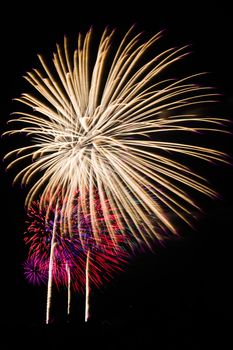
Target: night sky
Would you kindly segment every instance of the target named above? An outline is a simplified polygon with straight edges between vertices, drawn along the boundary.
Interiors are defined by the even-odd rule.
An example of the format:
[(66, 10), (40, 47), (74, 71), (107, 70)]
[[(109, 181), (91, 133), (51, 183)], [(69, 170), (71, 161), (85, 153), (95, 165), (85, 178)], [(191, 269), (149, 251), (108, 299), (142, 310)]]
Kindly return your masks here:
[[(11, 186), (16, 170), (6, 172), (3, 161), (0, 171), (1, 209), (1, 305), (0, 348), (10, 350), (15, 339), (23, 348), (32, 348), (32, 343), (42, 349), (71, 347), (73, 343), (78, 348), (98, 346), (108, 349), (133, 348), (137, 345), (146, 349), (185, 349), (190, 350), (209, 349), (216, 343), (222, 350), (230, 340), (233, 316), (232, 289), (232, 215), (233, 211), (232, 194), (232, 166), (221, 165), (203, 166), (202, 174), (207, 175), (212, 185), (222, 196), (217, 200), (203, 200), (204, 215), (198, 222), (194, 230), (184, 225), (179, 227), (182, 238), (168, 242), (165, 247), (158, 247), (155, 253), (145, 253), (132, 260), (130, 265), (110, 283), (99, 290), (94, 291), (91, 297), (91, 319), (88, 325), (84, 325), (84, 301), (82, 296), (77, 295), (73, 306), (70, 324), (65, 323), (65, 290), (55, 294), (54, 305), (54, 323), (48, 327), (44, 326), (46, 294), (46, 287), (32, 287), (24, 279), (22, 265), (27, 253), (22, 239), (25, 228), (24, 200), (27, 191), (18, 184)], [(112, 28), (116, 27), (122, 35), (134, 22), (138, 31), (144, 30), (151, 35), (164, 28), (165, 32), (161, 45), (167, 48), (191, 43), (192, 56), (180, 64), (182, 73), (209, 71), (208, 82), (221, 93), (220, 102), (213, 112), (232, 120), (233, 104), (233, 59), (232, 46), (233, 30), (232, 13), (229, 7), (222, 1), (217, 5), (204, 6), (195, 2), (170, 6), (167, 2), (160, 4), (156, 1), (133, 3), (130, 8), (126, 8), (126, 2), (96, 2), (66, 1), (61, 4), (48, 1), (16, 6), (12, 4), (1, 6), (1, 110), (0, 127), (1, 132), (7, 129), (6, 122), (18, 105), (11, 100), (31, 88), (21, 77), (38, 63), (36, 54), (40, 53), (49, 58), (55, 47), (55, 42), (62, 42), (64, 34), (72, 38), (80, 31), (85, 33), (92, 24), (99, 34), (108, 25)], [(232, 155), (232, 136), (227, 135), (218, 137), (216, 147)], [(1, 160), (6, 152), (14, 148), (21, 139), (3, 137), (1, 141)]]

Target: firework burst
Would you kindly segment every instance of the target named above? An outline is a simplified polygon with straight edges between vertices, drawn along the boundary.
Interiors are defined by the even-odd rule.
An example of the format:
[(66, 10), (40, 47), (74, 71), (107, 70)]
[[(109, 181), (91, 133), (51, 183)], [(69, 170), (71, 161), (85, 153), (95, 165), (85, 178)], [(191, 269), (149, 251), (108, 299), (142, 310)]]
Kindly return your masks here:
[(119, 228), (113, 214), (111, 214), (111, 224), (117, 238), (117, 244), (113, 244), (113, 240), (109, 237), (103, 216), (100, 203), (95, 195), (95, 213), (101, 223), (101, 232), (99, 238), (98, 245), (92, 230), (92, 226), (89, 217), (85, 217), (82, 211), (79, 211), (79, 218), (80, 224), (77, 226), (77, 208), (73, 208), (72, 223), (72, 235), (61, 232), (59, 222), (61, 218), (61, 209), (58, 205), (58, 202), (51, 206), (49, 199), (47, 205), (50, 205), (49, 216), (46, 206), (41, 209), (39, 201), (33, 202), (27, 213), (28, 217), (27, 225), (28, 225), (24, 240), (29, 249), (29, 256), (24, 264), (25, 276), (30, 283), (37, 284), (48, 281), (47, 296), (46, 323), (49, 323), (52, 297), (52, 286), (54, 282), (57, 287), (62, 285), (67, 287), (68, 291), (68, 300), (67, 313), (70, 314), (71, 289), (82, 293), (85, 291), (86, 300), (85, 305), (85, 321), (87, 321), (89, 316), (89, 297), (90, 291), (93, 286), (100, 287), (104, 282), (108, 281), (118, 272), (122, 270), (122, 265), (129, 260), (129, 254), (124, 247), (127, 246), (126, 234), (123, 229)]
[(29, 283), (35, 285), (39, 285), (43, 283), (45, 284), (47, 281), (48, 277), (48, 273), (47, 264), (45, 263), (40, 259), (39, 260), (37, 256), (33, 255), (34, 256), (29, 256), (25, 262), (23, 264), (25, 277)]
[[(107, 229), (103, 223), (103, 213), (101, 217), (101, 210), (98, 202), (95, 207), (99, 220), (102, 221), (102, 230), (100, 235), (98, 245), (93, 237), (92, 227), (89, 218), (86, 218), (81, 211), (80, 222), (79, 227), (82, 233), (78, 232), (78, 226), (76, 223), (76, 208), (73, 209), (72, 225), (72, 236), (63, 233), (59, 231), (59, 224), (53, 239), (54, 226), (54, 222), (59, 223), (59, 219), (56, 220), (55, 216), (60, 217), (60, 208), (53, 206), (54, 210), (50, 210), (50, 217), (46, 217), (47, 207), (40, 208), (39, 201), (35, 201), (29, 208), (27, 214), (27, 229), (24, 236), (25, 243), (29, 249), (29, 257), (26, 261), (24, 266), (26, 275), (27, 266), (31, 265), (31, 271), (35, 265), (35, 274), (38, 269), (38, 274), (47, 271), (48, 276), (49, 263), (51, 247), (54, 245), (53, 269), (53, 280), (57, 286), (68, 284), (68, 279), (67, 268), (69, 268), (70, 278), (72, 282), (72, 288), (76, 291), (83, 293), (85, 289), (85, 273), (87, 254), (89, 254), (90, 282), (92, 286), (100, 287), (104, 281), (108, 281), (116, 271), (121, 270), (121, 265), (127, 262), (129, 258), (129, 253), (126, 248), (130, 239), (128, 234), (117, 226), (115, 218), (111, 214), (111, 223), (117, 238), (117, 245), (114, 244), (108, 235)], [(29, 282), (34, 282), (29, 278)], [(82, 236), (82, 242), (79, 237)]]
[[(190, 169), (179, 159), (179, 155), (203, 161), (226, 161), (225, 155), (217, 150), (190, 143), (174, 141), (173, 135), (201, 132), (223, 131), (223, 119), (206, 116), (201, 116), (192, 111), (193, 107), (215, 100), (216, 96), (210, 88), (193, 83), (200, 74), (174, 79), (165, 78), (167, 69), (187, 55), (187, 47), (171, 48), (160, 53), (154, 54), (161, 32), (144, 41), (142, 34), (135, 34), (132, 27), (122, 39), (118, 46), (113, 44), (114, 31), (107, 29), (103, 32), (96, 52), (92, 46), (93, 29), (89, 30), (85, 36), (79, 35), (77, 49), (73, 51), (69, 49), (66, 36), (63, 45), (57, 45), (57, 49), (53, 56), (53, 64), (47, 64), (43, 58), (39, 56), (41, 68), (27, 73), (25, 77), (34, 89), (34, 93), (25, 93), (17, 100), (31, 109), (15, 113), (17, 118), (10, 120), (23, 126), (7, 132), (9, 134), (24, 133), (30, 137), (32, 145), (14, 150), (6, 155), (6, 159), (17, 155), (17, 159), (10, 162), (8, 168), (16, 165), (23, 160), (28, 159), (32, 162), (20, 171), (15, 178), (25, 184), (35, 181), (30, 189), (25, 202), (30, 206), (37, 194), (41, 193), (41, 206), (44, 206), (49, 194), (51, 201), (48, 207), (48, 213), (51, 209), (55, 198), (59, 197), (62, 203), (61, 216), (59, 223), (61, 231), (67, 230), (72, 236), (72, 212), (75, 200), (75, 193), (79, 188), (81, 201), (78, 206), (77, 219), (81, 210), (90, 221), (95, 241), (99, 241), (101, 226), (94, 209), (94, 196), (97, 191), (103, 211), (103, 217), (111, 240), (116, 243), (117, 237), (111, 223), (110, 213), (114, 207), (118, 213), (117, 217), (118, 225), (127, 226), (136, 240), (146, 243), (150, 247), (155, 239), (162, 240), (164, 231), (177, 232), (166, 211), (172, 212), (183, 220), (189, 222), (192, 210), (197, 208), (190, 193), (194, 190), (213, 198), (217, 195), (208, 185), (205, 179)], [(153, 57), (147, 55), (148, 51), (152, 53)]]

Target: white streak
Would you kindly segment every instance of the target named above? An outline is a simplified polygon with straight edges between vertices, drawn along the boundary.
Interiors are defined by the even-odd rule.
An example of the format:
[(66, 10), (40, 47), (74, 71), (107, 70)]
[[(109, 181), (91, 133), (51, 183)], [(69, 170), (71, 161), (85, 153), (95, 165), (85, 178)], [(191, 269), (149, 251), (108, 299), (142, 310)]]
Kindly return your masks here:
[(52, 280), (54, 256), (54, 251), (56, 243), (55, 241), (56, 229), (57, 213), (58, 203), (57, 203), (54, 216), (53, 230), (52, 235), (50, 251), (49, 269), (48, 278), (47, 297), (46, 317), (46, 324), (48, 324), (50, 320), (51, 301), (52, 297)]
[(67, 314), (69, 317), (70, 313), (71, 297), (71, 283), (70, 268), (68, 264), (69, 263), (66, 263), (67, 279)]
[(85, 299), (85, 322), (87, 322), (89, 318), (89, 292), (90, 294), (89, 285), (89, 272), (90, 274), (89, 267), (89, 263), (90, 253), (89, 249), (87, 253), (86, 264), (86, 282)]

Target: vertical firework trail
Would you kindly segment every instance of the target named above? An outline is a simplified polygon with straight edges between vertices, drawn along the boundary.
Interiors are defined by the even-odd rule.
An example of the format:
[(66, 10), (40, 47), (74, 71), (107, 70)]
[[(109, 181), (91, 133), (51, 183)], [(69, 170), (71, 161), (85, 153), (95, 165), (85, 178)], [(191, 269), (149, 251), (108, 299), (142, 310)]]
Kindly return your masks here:
[(86, 265), (86, 281), (85, 298), (85, 322), (87, 322), (89, 318), (89, 306), (90, 308), (89, 301), (90, 288), (89, 281), (89, 275), (90, 271), (89, 264), (90, 256), (90, 252), (89, 248), (87, 252)]
[(67, 316), (69, 320), (70, 311), (71, 299), (71, 283), (70, 268), (67, 262), (66, 263), (67, 279)]
[(53, 227), (51, 243), (50, 251), (49, 266), (48, 281), (47, 294), (47, 298), (46, 317), (46, 324), (48, 324), (50, 320), (51, 301), (52, 297), (52, 285), (54, 258), (54, 251), (56, 243), (55, 240), (56, 230), (57, 216), (58, 204), (57, 202), (56, 207), (54, 217)]

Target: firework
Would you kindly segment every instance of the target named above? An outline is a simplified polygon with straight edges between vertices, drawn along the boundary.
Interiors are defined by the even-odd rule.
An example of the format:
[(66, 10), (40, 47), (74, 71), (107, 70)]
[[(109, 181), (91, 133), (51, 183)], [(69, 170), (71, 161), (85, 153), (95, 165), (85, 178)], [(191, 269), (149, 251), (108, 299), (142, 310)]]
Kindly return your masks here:
[[(81, 211), (79, 227), (76, 223), (77, 208), (73, 208), (72, 223), (72, 236), (63, 233), (59, 231), (59, 218), (61, 218), (61, 208), (56, 204), (50, 212), (50, 216), (48, 217), (46, 207), (40, 208), (39, 201), (33, 203), (28, 212), (27, 230), (25, 233), (25, 242), (29, 249), (29, 261), (36, 262), (37, 271), (33, 273), (38, 279), (38, 285), (40, 281), (36, 274), (41, 274), (46, 272), (46, 276), (48, 280), (46, 314), (46, 323), (49, 323), (52, 295), (52, 287), (53, 281), (58, 288), (61, 284), (67, 286), (68, 291), (67, 310), (68, 315), (70, 314), (71, 286), (74, 291), (85, 292), (86, 301), (85, 304), (85, 321), (87, 321), (89, 316), (89, 298), (90, 290), (92, 286), (100, 287), (104, 281), (108, 281), (116, 272), (122, 270), (121, 265), (129, 260), (129, 254), (125, 248), (126, 235), (123, 229), (119, 228), (113, 215), (111, 215), (111, 222), (112, 226), (116, 232), (118, 239), (117, 245), (113, 243), (109, 236), (104, 223), (100, 202), (96, 197), (95, 208), (96, 214), (101, 223), (102, 232), (99, 236), (100, 240), (97, 245), (92, 231), (92, 227), (89, 218), (84, 216)], [(78, 226), (82, 233), (77, 231)], [(32, 282), (28, 275), (28, 281)], [(82, 236), (82, 242), (79, 237)]]
[(87, 322), (89, 317), (89, 293), (90, 289), (89, 284), (89, 278), (90, 262), (89, 264), (90, 258), (90, 252), (88, 249), (86, 260), (86, 287), (85, 304), (85, 322)]
[[(129, 257), (129, 252), (127, 251), (128, 241), (133, 241), (133, 237), (131, 238), (129, 233), (124, 229), (119, 227), (113, 214), (111, 216), (111, 223), (117, 238), (117, 244), (114, 244), (108, 234), (107, 228), (105, 224), (102, 211), (97, 200), (95, 207), (96, 214), (101, 222), (101, 233), (99, 236), (99, 242), (96, 242), (89, 217), (85, 217), (84, 213), (81, 212), (79, 225), (76, 224), (76, 216), (77, 208), (73, 208), (72, 227), (72, 237), (64, 233), (59, 230), (59, 225), (54, 231), (54, 223), (59, 223), (59, 218), (61, 215), (61, 208), (53, 206), (49, 217), (46, 217), (47, 207), (40, 208), (39, 201), (34, 201), (27, 211), (27, 229), (24, 236), (24, 240), (29, 249), (29, 256), (33, 256), (37, 257), (37, 262), (41, 261), (41, 265), (48, 267), (51, 254), (51, 247), (54, 246), (53, 270), (53, 278), (56, 285), (67, 285), (67, 266), (69, 267), (73, 289), (83, 293), (85, 289), (85, 270), (87, 253), (90, 252), (90, 268), (92, 272), (91, 283), (97, 287), (101, 286), (103, 280), (107, 280), (111, 278), (112, 273), (120, 268), (121, 263), (126, 262)], [(79, 238), (82, 234), (82, 239)]]
[(42, 260), (37, 258), (36, 256), (29, 256), (25, 262), (23, 263), (24, 271), (25, 278), (27, 279), (29, 283), (35, 285), (39, 285), (43, 283), (46, 283), (48, 278), (48, 273), (47, 264), (44, 264)]
[(45, 205), (49, 192), (51, 200), (47, 210), (51, 210), (55, 198), (59, 196), (62, 204), (60, 223), (61, 231), (66, 227), (68, 233), (72, 235), (72, 212), (75, 200), (75, 192), (79, 189), (82, 200), (78, 206), (77, 219), (81, 211), (89, 218), (97, 243), (101, 233), (101, 225), (93, 208), (94, 194), (97, 191), (103, 211), (103, 215), (109, 235), (113, 242), (117, 242), (117, 236), (111, 224), (110, 213), (113, 207), (118, 211), (118, 225), (127, 226), (137, 241), (146, 243), (150, 247), (155, 239), (161, 240), (165, 231), (176, 233), (175, 227), (166, 212), (172, 212), (186, 222), (190, 222), (190, 215), (193, 209), (198, 209), (190, 194), (194, 190), (213, 198), (217, 195), (207, 184), (205, 179), (187, 167), (179, 157), (196, 158), (202, 161), (226, 161), (225, 155), (217, 150), (190, 143), (184, 143), (174, 140), (174, 136), (183, 134), (216, 131), (224, 131), (222, 119), (197, 114), (191, 109), (216, 100), (216, 94), (208, 87), (196, 85), (195, 81), (199, 74), (173, 79), (167, 78), (166, 73), (170, 67), (187, 55), (187, 47), (171, 48), (162, 52), (156, 51), (161, 32), (148, 39), (143, 39), (142, 34), (135, 34), (132, 27), (122, 39), (119, 45), (113, 45), (115, 32), (107, 29), (103, 32), (96, 52), (92, 46), (93, 29), (89, 30), (85, 36), (79, 35), (77, 50), (69, 50), (67, 37), (64, 38), (64, 45), (57, 45), (57, 49), (53, 56), (53, 66), (39, 56), (41, 68), (27, 73), (25, 77), (34, 89), (33, 93), (25, 93), (17, 100), (28, 107), (28, 111), (15, 112), (17, 118), (10, 120), (23, 126), (7, 132), (7, 134), (23, 133), (30, 137), (32, 145), (16, 149), (7, 154), (6, 158), (17, 155), (17, 159), (10, 161), (8, 168), (16, 165), (23, 160), (31, 160), (30, 164), (20, 171), (15, 178), (24, 184), (33, 183), (26, 198), (26, 204), (30, 206), (35, 197), (41, 192), (41, 206)]

